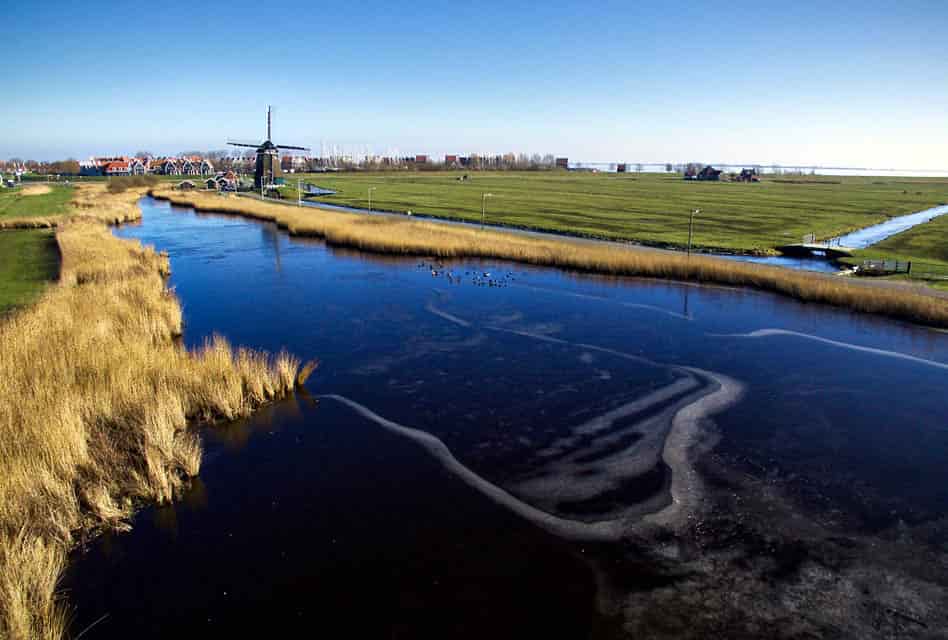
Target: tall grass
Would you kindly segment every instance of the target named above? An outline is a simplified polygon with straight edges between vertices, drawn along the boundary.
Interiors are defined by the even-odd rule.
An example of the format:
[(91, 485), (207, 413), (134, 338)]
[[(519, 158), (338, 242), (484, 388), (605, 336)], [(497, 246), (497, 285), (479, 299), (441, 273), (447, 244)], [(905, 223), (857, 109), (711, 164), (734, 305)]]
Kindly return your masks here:
[(118, 224), (140, 219), (141, 211), (137, 204), (142, 195), (147, 192), (149, 185), (136, 185), (127, 187), (118, 192), (110, 192), (104, 183), (86, 183), (75, 186), (72, 197), (67, 205), (55, 213), (42, 215), (18, 214), (15, 208), (8, 215), (0, 219), (0, 230), (7, 228), (53, 228), (78, 215), (95, 219), (112, 224)]
[(535, 265), (611, 275), (647, 277), (751, 287), (792, 297), (799, 300), (832, 305), (939, 327), (948, 327), (948, 302), (944, 298), (900, 287), (879, 286), (846, 278), (703, 256), (688, 257), (680, 253), (635, 248), (622, 245), (530, 236), (393, 217), (371, 216), (267, 203), (241, 197), (177, 192), (162, 189), (151, 192), (157, 197), (204, 211), (230, 213), (275, 222), (295, 235), (319, 237), (332, 244), (387, 254), (436, 256), (443, 259), (480, 258), (509, 260)]
[(189, 422), (243, 417), (260, 405), (287, 394), (294, 387), (300, 363), (286, 352), (275, 356), (232, 347), (217, 336), (192, 353), (173, 340), (182, 330), (181, 307), (162, 279), (169, 269), (168, 258), (135, 242), (116, 239), (101, 222), (78, 218), (59, 227), (57, 237), (62, 257), (61, 284), (48, 290), (38, 301), (0, 324), (0, 639), (61, 638), (65, 632), (66, 610), (55, 594), (55, 585), (78, 532), (126, 528), (136, 503), (143, 501), (169, 502), (201, 465), (201, 443)]
[(160, 181), (159, 177), (155, 175), (136, 175), (132, 176), (119, 176), (110, 178), (107, 184), (106, 188), (108, 192), (113, 194), (122, 193), (133, 188), (149, 187), (157, 185)]

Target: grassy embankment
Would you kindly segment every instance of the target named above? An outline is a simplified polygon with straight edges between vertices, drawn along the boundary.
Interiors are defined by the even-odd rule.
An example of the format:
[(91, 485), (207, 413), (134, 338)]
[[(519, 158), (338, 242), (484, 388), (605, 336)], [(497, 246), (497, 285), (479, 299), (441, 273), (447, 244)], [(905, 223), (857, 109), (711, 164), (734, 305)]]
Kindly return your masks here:
[(565, 173), (560, 172), (470, 172), (468, 181), (457, 181), (462, 172), (407, 172), (286, 175), (285, 197), (295, 200), (297, 178), (339, 192), (316, 200), (365, 208), (369, 187), (373, 187), (372, 208), (402, 212), (409, 211), (446, 218), (480, 221), (483, 193), (493, 193), (487, 200), (487, 220), (491, 223), (679, 248), (687, 245), (690, 210), (702, 209), (695, 221), (694, 244), (705, 249), (770, 254), (775, 246), (798, 241), (808, 232), (825, 239), (884, 221), (887, 217), (909, 213), (948, 201), (948, 178), (835, 177), (815, 176), (767, 176), (762, 183), (711, 183), (684, 181), (678, 175)]
[(745, 286), (790, 296), (803, 301), (823, 303), (948, 328), (948, 305), (944, 300), (914, 292), (864, 286), (849, 279), (714, 258), (633, 248), (619, 245), (590, 243), (567, 239), (529, 237), (492, 230), (480, 230), (396, 217), (376, 217), (261, 202), (247, 198), (196, 192), (177, 192), (163, 188), (153, 191), (156, 196), (205, 211), (231, 213), (276, 222), (292, 234), (323, 238), (331, 244), (386, 254), (433, 256), (445, 259), (464, 258), (504, 259), (535, 265), (614, 275), (650, 277)]
[[(298, 361), (285, 353), (274, 357), (241, 349), (235, 351), (220, 337), (191, 353), (173, 340), (181, 331), (181, 308), (163, 280), (169, 269), (167, 257), (135, 242), (116, 239), (101, 222), (87, 217), (62, 222), (56, 236), (62, 257), (61, 285), (49, 288), (36, 302), (0, 322), (0, 637), (12, 640), (63, 637), (66, 627), (67, 609), (54, 590), (75, 537), (106, 528), (125, 528), (137, 502), (170, 500), (186, 479), (199, 471), (202, 445), (188, 423), (237, 418), (290, 391), (298, 381)], [(109, 216), (136, 217), (126, 197), (118, 196), (103, 204)]]

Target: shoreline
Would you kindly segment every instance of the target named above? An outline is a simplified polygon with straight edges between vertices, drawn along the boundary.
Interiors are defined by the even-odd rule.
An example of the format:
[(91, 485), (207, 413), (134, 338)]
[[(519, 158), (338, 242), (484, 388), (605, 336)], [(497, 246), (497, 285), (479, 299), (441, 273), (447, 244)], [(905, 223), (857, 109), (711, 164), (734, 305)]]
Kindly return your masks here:
[(189, 192), (174, 192), (167, 188), (147, 190), (149, 196), (203, 212), (229, 214), (273, 223), (293, 236), (320, 238), (332, 246), (346, 247), (379, 254), (448, 259), (474, 258), (507, 260), (530, 265), (606, 275), (638, 277), (738, 286), (774, 293), (806, 302), (823, 304), (939, 328), (948, 328), (948, 303), (943, 296), (895, 287), (856, 282), (833, 275), (825, 275), (699, 255), (689, 257), (669, 251), (606, 243), (601, 244), (567, 239), (525, 237), (494, 229), (475, 230), (449, 226), (430, 221), (388, 216), (378, 218), (312, 207), (303, 208), (226, 196)]

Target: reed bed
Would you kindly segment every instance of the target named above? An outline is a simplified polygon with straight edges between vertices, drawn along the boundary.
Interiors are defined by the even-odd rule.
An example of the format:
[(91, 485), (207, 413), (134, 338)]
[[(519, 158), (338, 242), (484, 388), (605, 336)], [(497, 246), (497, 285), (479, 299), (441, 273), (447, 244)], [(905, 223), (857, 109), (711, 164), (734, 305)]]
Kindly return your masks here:
[(783, 295), (807, 302), (826, 304), (938, 327), (948, 327), (948, 302), (945, 298), (899, 287), (876, 286), (846, 278), (703, 256), (688, 257), (680, 253), (643, 249), (615, 244), (585, 242), (568, 239), (540, 238), (492, 230), (482, 230), (395, 217), (372, 216), (267, 203), (242, 197), (190, 192), (176, 192), (166, 188), (153, 190), (151, 195), (203, 211), (234, 214), (275, 222), (295, 235), (319, 237), (334, 245), (387, 254), (432, 256), (444, 259), (479, 258), (510, 260), (527, 264), (611, 275), (657, 278), (750, 287)]
[[(182, 310), (162, 278), (169, 270), (168, 257), (135, 242), (116, 239), (102, 222), (82, 217), (61, 225), (56, 235), (62, 256), (61, 284), (46, 291), (37, 302), (0, 323), (0, 639), (63, 638), (68, 620), (66, 605), (56, 594), (56, 585), (72, 545), (102, 529), (125, 529), (138, 502), (168, 502), (201, 466), (202, 449), (192, 423), (245, 416), (258, 407), (290, 392), (296, 386), (300, 362), (285, 352), (275, 356), (233, 347), (217, 336), (192, 353), (173, 340), (182, 332)], [(108, 208), (105, 218), (124, 210), (124, 201)], [(98, 196), (85, 192), (92, 203)]]

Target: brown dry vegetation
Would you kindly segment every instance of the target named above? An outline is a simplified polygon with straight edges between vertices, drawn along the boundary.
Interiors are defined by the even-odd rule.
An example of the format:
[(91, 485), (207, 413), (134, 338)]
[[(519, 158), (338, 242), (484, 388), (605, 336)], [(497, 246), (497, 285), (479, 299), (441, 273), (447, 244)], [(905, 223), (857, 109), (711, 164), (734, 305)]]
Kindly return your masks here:
[[(104, 183), (89, 183), (76, 185), (69, 207), (60, 215), (43, 215), (39, 216), (17, 215), (0, 219), (0, 230), (7, 228), (53, 228), (77, 215), (96, 219), (111, 224), (118, 224), (140, 219), (141, 211), (136, 203), (149, 188), (143, 186), (134, 187), (117, 194), (109, 193)], [(48, 193), (49, 187), (42, 184)]]
[(46, 184), (40, 184), (38, 185), (31, 185), (23, 187), (21, 190), (22, 195), (27, 196), (33, 196), (46, 194), (51, 192), (51, 187)]
[[(61, 638), (66, 630), (66, 609), (54, 593), (69, 550), (78, 537), (106, 528), (124, 529), (138, 501), (170, 501), (183, 483), (198, 472), (202, 453), (200, 441), (188, 422), (235, 418), (289, 392), (296, 385), (300, 362), (283, 352), (276, 357), (241, 349), (233, 350), (223, 338), (215, 338), (196, 352), (189, 352), (173, 340), (182, 330), (181, 308), (162, 277), (169, 271), (168, 258), (135, 242), (116, 239), (100, 221), (78, 218), (61, 225), (56, 235), (63, 258), (61, 284), (50, 289), (34, 304), (0, 323), (0, 639)], [(83, 200), (103, 219), (126, 215), (124, 193), (117, 203), (103, 203), (92, 190), (82, 189)]]
[(332, 244), (387, 254), (436, 256), (442, 258), (484, 258), (510, 260), (535, 265), (614, 275), (661, 278), (750, 287), (789, 296), (803, 301), (828, 304), (939, 327), (948, 327), (948, 302), (943, 298), (905, 289), (870, 286), (844, 278), (722, 259), (643, 249), (614, 244), (536, 237), (393, 217), (371, 216), (261, 202), (243, 197), (175, 192), (167, 188), (152, 191), (153, 195), (204, 211), (228, 213), (275, 222), (295, 235), (319, 237)]

